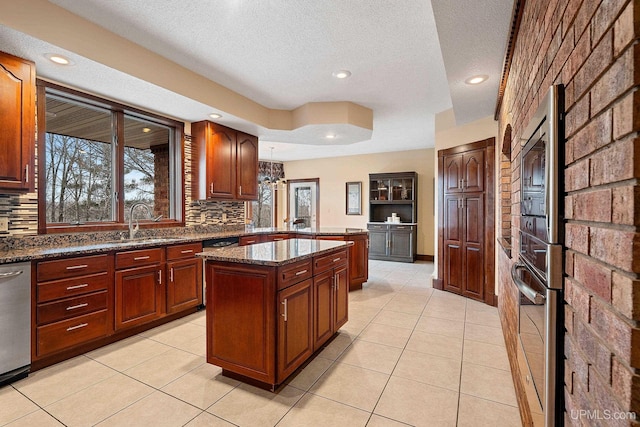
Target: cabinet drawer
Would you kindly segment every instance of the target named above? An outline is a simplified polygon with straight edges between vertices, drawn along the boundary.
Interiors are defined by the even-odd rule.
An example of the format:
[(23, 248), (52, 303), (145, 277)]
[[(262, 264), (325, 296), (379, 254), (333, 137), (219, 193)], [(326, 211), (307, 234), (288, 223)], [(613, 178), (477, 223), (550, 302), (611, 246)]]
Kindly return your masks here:
[(40, 303), (56, 299), (70, 297), (97, 291), (107, 290), (110, 282), (108, 272), (70, 279), (58, 280), (37, 284), (37, 302)]
[(390, 228), (391, 231), (400, 231), (411, 232), (414, 230), (414, 226), (408, 225), (391, 225)]
[(262, 242), (263, 236), (259, 235), (250, 235), (246, 236), (243, 236), (239, 237), (239, 246), (249, 245)]
[(103, 310), (98, 312), (76, 317), (44, 326), (38, 327), (36, 331), (37, 337), (37, 354), (39, 357), (72, 347), (94, 339), (106, 336), (108, 332), (108, 321), (107, 310)]
[(97, 255), (39, 262), (37, 265), (37, 281), (44, 281), (92, 274), (107, 271), (108, 265), (107, 259), (109, 255)]
[(202, 252), (202, 244), (198, 242), (199, 243), (193, 243), (178, 245), (167, 247), (167, 260), (172, 260), (188, 258), (192, 258), (196, 252), (197, 253)]
[(102, 291), (96, 293), (64, 299), (59, 301), (42, 304), (37, 305), (37, 321), (40, 325), (71, 318), (77, 316), (97, 311), (106, 309), (107, 305), (107, 291)]
[(339, 265), (343, 265), (348, 261), (347, 250), (345, 249), (331, 254), (314, 258), (314, 275), (319, 273), (333, 268)]
[(291, 234), (281, 233), (279, 234), (272, 234), (264, 236), (262, 241), (267, 242), (272, 242), (286, 240), (291, 238)]
[(367, 225), (368, 230), (388, 230), (388, 225), (384, 224), (368, 224), (368, 227)]
[(309, 259), (287, 265), (278, 268), (278, 290), (282, 289), (311, 277), (313, 274), (312, 259)]
[(162, 262), (164, 248), (154, 248), (150, 249), (145, 249), (116, 253), (115, 266), (116, 269), (123, 269), (158, 263)]

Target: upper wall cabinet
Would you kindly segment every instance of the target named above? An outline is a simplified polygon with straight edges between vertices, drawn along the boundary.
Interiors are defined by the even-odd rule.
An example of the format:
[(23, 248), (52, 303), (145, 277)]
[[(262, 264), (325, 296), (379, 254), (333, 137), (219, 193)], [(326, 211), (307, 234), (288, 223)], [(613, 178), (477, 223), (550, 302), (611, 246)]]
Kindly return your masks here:
[(473, 192), (484, 191), (484, 150), (470, 150), (472, 151), (461, 153), (457, 153), (444, 156), (444, 192), (448, 194), (452, 193)]
[(35, 113), (35, 64), (0, 51), (0, 190), (11, 192), (29, 192), (35, 190), (34, 183)]
[(191, 127), (194, 150), (193, 154), (192, 167), (195, 178), (192, 189), (192, 197), (199, 200), (208, 199), (243, 200), (256, 200), (258, 195), (258, 138), (208, 121), (194, 122)]

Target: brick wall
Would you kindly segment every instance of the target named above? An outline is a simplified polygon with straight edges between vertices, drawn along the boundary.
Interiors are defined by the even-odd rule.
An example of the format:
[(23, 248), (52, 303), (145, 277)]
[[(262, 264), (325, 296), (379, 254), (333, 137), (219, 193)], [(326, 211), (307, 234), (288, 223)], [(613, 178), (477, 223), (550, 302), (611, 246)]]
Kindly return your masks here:
[[(513, 55), (513, 59), (499, 114), (500, 135), (510, 124), (513, 133), (511, 175), (511, 206), (513, 243), (516, 248), (520, 196), (519, 187), (520, 136), (523, 129), (551, 84), (560, 83), (566, 86), (565, 206), (566, 227), (565, 234), (565, 369), (564, 388), (566, 425), (636, 425), (627, 419), (596, 420), (578, 417), (578, 410), (640, 413), (640, 378), (635, 371), (640, 368), (640, 279), (640, 144), (637, 139), (640, 128), (640, 96), (637, 90), (640, 74), (638, 34), (640, 29), (640, 0), (528, 0), (525, 5)], [(498, 279), (507, 289), (500, 296), (499, 307), (508, 347), (512, 357), (517, 323), (514, 286), (507, 276), (513, 259), (501, 255)], [(522, 419), (529, 423), (528, 406), (521, 401)]]

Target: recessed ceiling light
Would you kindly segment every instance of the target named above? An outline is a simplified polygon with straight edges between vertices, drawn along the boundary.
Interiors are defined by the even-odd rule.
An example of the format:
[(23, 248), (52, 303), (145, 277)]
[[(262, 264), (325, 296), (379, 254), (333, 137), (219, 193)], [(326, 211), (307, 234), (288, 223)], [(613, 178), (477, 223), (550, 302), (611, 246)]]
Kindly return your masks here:
[(222, 117), (222, 115), (217, 113), (212, 113), (208, 115), (210, 116), (209, 117), (213, 118), (214, 119), (218, 119)]
[(471, 85), (476, 85), (482, 83), (488, 79), (490, 77), (487, 75), (477, 75), (469, 78), (465, 80), (465, 83)]
[(332, 73), (332, 75), (336, 78), (341, 79), (343, 79), (347, 78), (351, 76), (351, 72), (347, 70), (339, 70)]
[(147, 127), (143, 128), (142, 127), (142, 131), (143, 133), (147, 133), (151, 132), (151, 129)]
[(59, 65), (72, 65), (73, 63), (70, 59), (62, 55), (56, 54), (46, 54), (45, 57), (51, 61)]
[(336, 137), (336, 135), (334, 134), (327, 134), (326, 137), (328, 139), (335, 139)]

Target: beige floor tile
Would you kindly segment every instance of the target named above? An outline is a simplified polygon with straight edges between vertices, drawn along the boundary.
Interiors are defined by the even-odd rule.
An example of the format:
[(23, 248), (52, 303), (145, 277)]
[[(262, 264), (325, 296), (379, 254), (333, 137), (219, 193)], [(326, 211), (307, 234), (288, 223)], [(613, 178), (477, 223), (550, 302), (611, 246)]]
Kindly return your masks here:
[(349, 297), (350, 302), (358, 303), (360, 305), (375, 309), (375, 308), (379, 309), (393, 299), (394, 295), (393, 290), (388, 290), (372, 288), (369, 288), (358, 291), (352, 292)]
[(185, 425), (185, 427), (234, 427), (235, 425), (207, 412), (202, 412), (202, 413)]
[(116, 371), (84, 356), (80, 356), (35, 372), (29, 375), (29, 377), (13, 384), (15, 388), (34, 402), (42, 407), (47, 406), (61, 399), (117, 374)]
[(449, 310), (462, 311), (466, 311), (466, 303), (464, 300), (460, 300), (456, 298), (438, 296), (434, 293), (427, 304), (427, 307)]
[(459, 321), (464, 321), (466, 314), (464, 309), (460, 307), (453, 309), (449, 308), (445, 306), (440, 306), (437, 304), (433, 305), (428, 303), (422, 314), (423, 317), (433, 317), (452, 320)]
[(467, 302), (467, 310), (474, 311), (478, 311), (497, 312), (497, 307), (492, 306), (481, 302), (468, 299)]
[(129, 338), (95, 350), (86, 354), (86, 356), (119, 371), (123, 371), (139, 364), (171, 349), (170, 346), (139, 336), (134, 336)]
[(326, 372), (320, 378), (310, 390), (311, 393), (367, 411), (372, 411), (382, 392), (390, 375), (354, 366), (341, 363), (336, 363)]
[(478, 398), (461, 393), (460, 397), (458, 423), (459, 427), (495, 427), (498, 419), (501, 427), (518, 427), (522, 425), (518, 408)]
[(350, 318), (345, 325), (344, 325), (338, 330), (341, 332), (346, 333), (352, 336), (357, 336), (366, 328), (369, 323), (368, 321), (361, 321), (353, 320)]
[(470, 340), (464, 340), (463, 356), (463, 360), (469, 362), (484, 366), (510, 371), (510, 367), (508, 358), (506, 348), (502, 346)]
[(353, 303), (350, 300), (349, 305), (349, 320), (355, 320), (365, 322), (369, 322), (380, 312), (380, 308), (374, 307), (370, 307), (360, 302)]
[(405, 348), (412, 331), (411, 329), (402, 328), (374, 323), (370, 323), (357, 338), (359, 339), (371, 342), (385, 345), (400, 348)]
[(162, 330), (146, 335), (149, 339), (160, 342), (167, 345), (178, 348), (182, 348), (182, 346), (187, 345), (192, 341), (197, 338), (205, 339), (206, 333), (206, 328), (202, 326), (188, 322), (175, 326), (177, 327), (166, 330)]
[(470, 323), (465, 323), (465, 329), (464, 340), (472, 340), (496, 345), (505, 346), (502, 329), (498, 328), (481, 325)]
[(463, 362), (460, 391), (462, 393), (504, 404), (512, 406), (517, 406), (516, 398), (512, 381), (511, 372), (474, 364), (467, 362)]
[(450, 319), (443, 319), (435, 317), (422, 316), (416, 325), (415, 330), (418, 331), (458, 338), (463, 338), (464, 330), (464, 322)]
[(172, 349), (124, 371), (125, 374), (156, 388), (160, 388), (180, 377), (188, 372), (205, 363), (204, 358), (176, 349)]
[(467, 310), (466, 317), (466, 322), (481, 325), (499, 328), (501, 327), (499, 316), (497, 311), (489, 311)]
[(459, 391), (460, 380), (461, 362), (459, 359), (447, 358), (407, 350), (403, 352), (397, 365), (392, 374), (394, 376), (421, 382), (455, 391)]
[(206, 357), (206, 336), (202, 336), (194, 339), (179, 346), (178, 348), (182, 350), (193, 354), (202, 357)]
[(367, 427), (406, 427), (408, 424), (403, 423), (387, 418), (374, 414), (372, 414), (367, 424)]
[(240, 382), (223, 376), (221, 368), (207, 363), (203, 364), (163, 387), (161, 390), (181, 400), (204, 410), (213, 404), (240, 384)]
[(204, 327), (206, 327), (206, 310), (201, 310), (187, 317), (188, 321), (191, 323)]
[(169, 427), (182, 426), (200, 414), (201, 410), (161, 392), (157, 391), (110, 417), (97, 425), (103, 427), (114, 426), (159, 427)]
[(64, 426), (60, 422), (43, 410), (38, 410), (16, 420), (6, 425), (12, 427), (59, 427)]
[(31, 413), (38, 411), (40, 408), (11, 386), (6, 386), (0, 389), (0, 409), (0, 425), (3, 425), (20, 418)]
[(46, 407), (48, 412), (67, 426), (87, 426), (94, 425), (141, 399), (153, 393), (154, 389), (143, 384), (122, 374), (118, 374), (58, 401)]
[(269, 426), (274, 426), (305, 393), (301, 390), (287, 385), (276, 393), (259, 389), (245, 384), (241, 384), (209, 408), (207, 411), (239, 426), (254, 426), (258, 427)]
[(391, 374), (403, 350), (398, 348), (356, 339), (342, 354), (338, 360), (338, 362), (344, 363), (380, 372), (387, 374)]
[(341, 330), (336, 337), (328, 344), (325, 346), (319, 354), (321, 357), (332, 360), (336, 360), (342, 353), (355, 339), (355, 335), (351, 335), (350, 333), (343, 333)]
[(278, 427), (318, 426), (329, 427), (340, 427), (347, 426), (351, 427), (366, 426), (370, 413), (318, 396), (310, 394), (306, 394), (284, 417), (278, 424)]
[(418, 314), (412, 314), (402, 313), (394, 311), (385, 310), (383, 309), (371, 322), (398, 327), (402, 328), (413, 329), (418, 320), (419, 316)]
[(402, 313), (413, 314), (421, 314), (425, 307), (427, 303), (419, 302), (408, 302), (401, 300), (396, 300), (394, 299), (388, 303), (384, 306), (384, 310), (393, 311)]
[(434, 426), (443, 427), (456, 425), (458, 398), (458, 393), (453, 391), (418, 382), (396, 377), (391, 377), (373, 413), (415, 426)]
[(414, 331), (405, 349), (449, 358), (462, 359), (462, 344), (463, 340), (460, 338), (455, 338), (442, 335), (431, 334), (418, 331)]
[(328, 368), (335, 362), (332, 360), (318, 356), (313, 358), (304, 368), (290, 377), (287, 382), (288, 384), (301, 390), (308, 391), (321, 375), (325, 373)]

